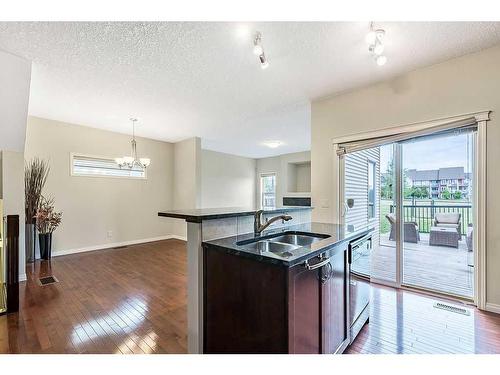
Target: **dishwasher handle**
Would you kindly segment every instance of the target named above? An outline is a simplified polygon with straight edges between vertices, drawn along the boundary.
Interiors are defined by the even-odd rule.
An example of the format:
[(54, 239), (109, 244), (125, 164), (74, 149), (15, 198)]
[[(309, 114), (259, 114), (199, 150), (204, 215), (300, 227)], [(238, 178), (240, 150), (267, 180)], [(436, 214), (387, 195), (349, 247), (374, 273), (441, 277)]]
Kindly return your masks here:
[(304, 263), (304, 267), (309, 271), (317, 269), (322, 267), (330, 262), (330, 259), (328, 258), (325, 259), (313, 265), (309, 264), (308, 260), (307, 259)]

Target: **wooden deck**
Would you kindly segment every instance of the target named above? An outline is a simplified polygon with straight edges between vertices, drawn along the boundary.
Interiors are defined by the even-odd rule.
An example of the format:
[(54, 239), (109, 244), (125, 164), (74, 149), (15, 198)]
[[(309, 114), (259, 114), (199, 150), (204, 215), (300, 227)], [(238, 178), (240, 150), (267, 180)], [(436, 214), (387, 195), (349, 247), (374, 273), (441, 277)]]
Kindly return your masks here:
[[(464, 236), (459, 243), (459, 249), (455, 248), (429, 245), (429, 234), (421, 233), (419, 243), (404, 243), (403, 260), (403, 284), (455, 295), (472, 298), (474, 281), (473, 272), (473, 252), (468, 252)], [(359, 260), (358, 271), (367, 274), (371, 274), (372, 278), (390, 281), (395, 281), (396, 275), (395, 242), (389, 240), (388, 234), (382, 234), (380, 241), (380, 245), (374, 244), (371, 260), (371, 267), (369, 256)]]

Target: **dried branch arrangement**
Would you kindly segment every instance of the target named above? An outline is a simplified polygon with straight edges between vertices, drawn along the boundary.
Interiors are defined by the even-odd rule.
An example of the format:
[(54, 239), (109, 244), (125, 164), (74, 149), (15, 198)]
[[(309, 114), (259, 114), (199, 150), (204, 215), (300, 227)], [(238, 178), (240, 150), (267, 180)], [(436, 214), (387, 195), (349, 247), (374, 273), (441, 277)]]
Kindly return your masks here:
[(25, 164), (25, 218), (26, 224), (34, 224), (35, 216), (39, 207), (40, 203), (42, 190), (45, 184), (50, 169), (47, 161), (38, 158), (34, 158)]
[(62, 212), (54, 212), (54, 198), (46, 198), (42, 196), (40, 200), (40, 203), (35, 216), (37, 229), (40, 234), (46, 234), (54, 232), (55, 230), (60, 224), (62, 220)]

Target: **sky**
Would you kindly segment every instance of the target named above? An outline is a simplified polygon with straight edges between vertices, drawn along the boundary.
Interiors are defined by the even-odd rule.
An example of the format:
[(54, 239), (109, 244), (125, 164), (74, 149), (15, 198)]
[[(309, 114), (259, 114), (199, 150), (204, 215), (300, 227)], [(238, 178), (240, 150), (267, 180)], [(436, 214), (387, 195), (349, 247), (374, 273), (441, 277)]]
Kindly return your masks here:
[[(471, 172), (472, 166), (472, 134), (462, 134), (456, 135), (442, 136), (438, 138), (425, 138), (408, 143), (403, 143), (403, 169), (413, 169), (422, 170), (437, 169), (447, 167), (458, 167), (463, 166), (465, 172)], [(392, 157), (392, 145), (381, 146), (381, 172), (386, 172), (388, 164)]]

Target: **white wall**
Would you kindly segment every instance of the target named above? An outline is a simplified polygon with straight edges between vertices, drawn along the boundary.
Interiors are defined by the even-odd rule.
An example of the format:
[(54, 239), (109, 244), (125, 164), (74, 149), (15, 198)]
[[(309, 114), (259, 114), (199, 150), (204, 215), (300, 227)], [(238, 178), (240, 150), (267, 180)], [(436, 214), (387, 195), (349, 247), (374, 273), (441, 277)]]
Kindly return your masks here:
[(201, 208), (228, 207), (255, 207), (256, 189), (255, 181), (256, 179), (256, 160), (249, 158), (222, 153), (206, 150), (202, 150), (201, 169)]
[(297, 165), (296, 170), (296, 192), (311, 192), (311, 163), (303, 163)]
[[(173, 181), (174, 185), (173, 198), (173, 209), (191, 209), (200, 208), (201, 204), (201, 139), (197, 137), (178, 142), (174, 144), (174, 166)], [(187, 230), (186, 223), (181, 220), (173, 220), (173, 233), (178, 236), (185, 238)]]
[[(70, 156), (72, 152), (105, 157), (116, 157), (130, 153), (130, 136), (101, 130), (33, 117), (29, 117), (28, 124), (25, 156), (26, 160), (36, 156), (49, 160), (50, 172), (43, 194), (54, 197), (56, 210), (63, 212), (62, 226), (54, 233), (53, 248), (54, 253), (77, 249), (103, 246), (111, 244), (161, 237), (172, 233), (171, 221), (156, 216), (159, 210), (172, 208), (174, 164), (174, 144), (141, 138), (137, 139), (138, 154), (151, 157), (151, 165), (147, 168), (147, 180), (97, 177), (70, 176)], [(20, 166), (22, 172), (22, 162)]]
[(28, 110), (29, 93), (31, 74), (31, 62), (17, 56), (1, 51), (0, 52), (0, 80), (1, 84), (0, 93), (0, 150), (8, 150), (20, 152), (24, 151), (26, 128), (26, 122)]
[[(279, 155), (280, 156), (257, 159), (256, 188), (256, 201), (257, 205), (260, 205), (260, 175), (266, 173), (276, 173), (276, 202), (278, 206), (283, 205), (283, 196), (293, 196), (308, 197), (310, 193), (290, 193), (287, 187), (289, 184), (288, 180), (290, 176), (289, 177), (288, 164), (291, 163), (296, 163), (307, 162), (311, 160), (311, 153), (308, 151), (302, 152)], [(302, 181), (300, 185), (306, 185), (306, 182)], [(304, 178), (304, 170), (300, 178)], [(292, 180), (296, 181), (296, 177)]]
[(332, 222), (336, 221), (337, 203), (333, 199), (337, 187), (334, 182), (334, 158), (332, 144), (333, 138), (383, 128), (486, 110), (493, 110), (488, 127), (487, 156), (487, 172), (488, 176), (487, 195), (487, 302), (500, 305), (500, 230), (500, 196), (497, 191), (500, 184), (500, 171), (496, 161), (500, 159), (500, 121), (497, 116), (500, 109), (500, 45), (486, 50), (414, 71), (396, 79), (317, 101), (312, 103), (312, 191), (313, 217), (314, 221)]
[(25, 265), (25, 228), (24, 189), (24, 156), (22, 152), (7, 151), (3, 149), (1, 158), (2, 166), (2, 183), (3, 215), (19, 215), (19, 280), (26, 280)]

